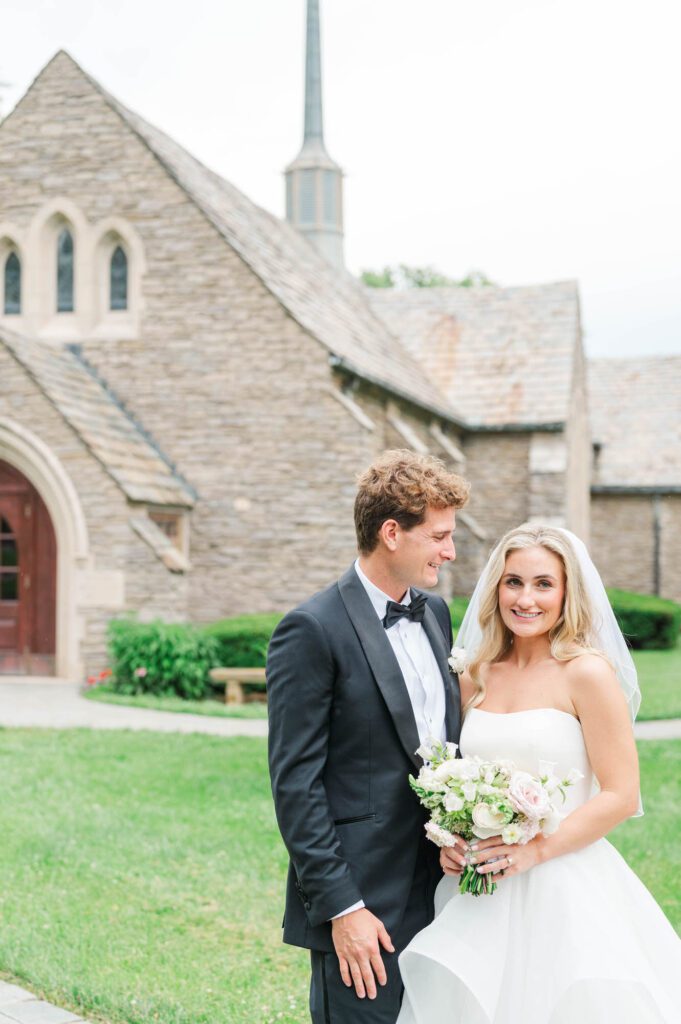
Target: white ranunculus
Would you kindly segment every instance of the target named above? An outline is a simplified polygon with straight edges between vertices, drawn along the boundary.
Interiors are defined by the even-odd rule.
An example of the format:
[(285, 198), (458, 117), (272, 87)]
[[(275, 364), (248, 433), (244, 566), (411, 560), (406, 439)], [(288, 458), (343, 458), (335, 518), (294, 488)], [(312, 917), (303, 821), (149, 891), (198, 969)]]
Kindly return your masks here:
[(474, 834), (479, 838), (484, 839), (500, 834), (505, 824), (505, 816), (494, 809), (491, 805), (482, 802), (475, 805), (472, 812), (473, 830)]
[(467, 656), (464, 648), (454, 646), (452, 647), (448, 661), (452, 670), (458, 674), (463, 672), (467, 666)]
[(460, 811), (464, 806), (464, 800), (455, 793), (451, 791), (446, 794), (444, 801), (444, 806), (446, 811), (450, 813)]

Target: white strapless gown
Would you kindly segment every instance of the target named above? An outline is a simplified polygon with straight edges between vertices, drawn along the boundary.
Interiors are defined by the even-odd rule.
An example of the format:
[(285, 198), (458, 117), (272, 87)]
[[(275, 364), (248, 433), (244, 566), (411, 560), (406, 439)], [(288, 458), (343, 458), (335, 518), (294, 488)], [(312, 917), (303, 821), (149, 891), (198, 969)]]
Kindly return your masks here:
[[(564, 855), (502, 881), (494, 894), (477, 897), (458, 894), (458, 878), (444, 877), (436, 892), (436, 918), (430, 926), (418, 933), (399, 959), (406, 992), (397, 1024), (681, 1024), (681, 941), (647, 889), (605, 838), (575, 853)], [(590, 798), (593, 776), (578, 719), (557, 709), (539, 709), (501, 715), (473, 708), (467, 715), (461, 735), (461, 753), (489, 758), (509, 758), (526, 771), (538, 775), (540, 759), (557, 762), (557, 776), (577, 767), (585, 778), (569, 790), (565, 810), (569, 812)]]

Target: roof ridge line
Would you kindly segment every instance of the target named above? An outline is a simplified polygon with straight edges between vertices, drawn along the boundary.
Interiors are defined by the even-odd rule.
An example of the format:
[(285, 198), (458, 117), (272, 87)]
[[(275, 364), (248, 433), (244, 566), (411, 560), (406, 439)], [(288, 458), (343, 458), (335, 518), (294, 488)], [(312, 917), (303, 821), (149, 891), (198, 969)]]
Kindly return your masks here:
[(96, 368), (89, 362), (82, 352), (82, 347), (80, 343), (72, 343), (64, 347), (84, 369), (93, 380), (98, 384), (135, 430), (154, 451), (175, 477), (187, 490), (195, 501), (198, 497), (198, 492), (178, 469), (176, 465), (165, 453), (148, 430), (143, 426)]

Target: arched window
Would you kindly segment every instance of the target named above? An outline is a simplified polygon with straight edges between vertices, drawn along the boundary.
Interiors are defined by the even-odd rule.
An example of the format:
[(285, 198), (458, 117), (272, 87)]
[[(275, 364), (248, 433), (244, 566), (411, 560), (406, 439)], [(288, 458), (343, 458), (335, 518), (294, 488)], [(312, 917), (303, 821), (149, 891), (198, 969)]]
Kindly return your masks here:
[(128, 260), (125, 252), (119, 244), (113, 252), (110, 263), (110, 310), (126, 310), (128, 306)]
[(64, 228), (59, 235), (57, 242), (57, 312), (73, 312), (74, 308), (74, 247), (72, 235), (69, 230)]
[(21, 264), (16, 252), (10, 252), (5, 263), (4, 274), (4, 315), (21, 314)]

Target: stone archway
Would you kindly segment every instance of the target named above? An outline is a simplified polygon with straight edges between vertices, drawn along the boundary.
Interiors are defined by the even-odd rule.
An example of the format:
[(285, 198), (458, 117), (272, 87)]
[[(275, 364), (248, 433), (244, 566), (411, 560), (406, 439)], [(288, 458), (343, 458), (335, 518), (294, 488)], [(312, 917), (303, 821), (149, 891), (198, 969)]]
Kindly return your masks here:
[[(53, 650), (55, 671), (58, 676), (80, 679), (83, 673), (80, 645), (85, 626), (81, 605), (82, 576), (89, 566), (89, 546), (87, 529), (79, 498), (72, 482), (60, 461), (47, 445), (34, 433), (8, 417), (0, 416), (0, 458), (16, 475), (30, 484), (43, 504), (52, 527), (56, 543), (56, 607), (54, 612), (55, 634)], [(29, 671), (39, 671), (37, 666)]]
[(56, 648), (56, 537), (48, 510), (38, 491), (24, 475), (5, 461), (0, 460), (0, 674), (30, 674), (49, 675), (54, 673)]

